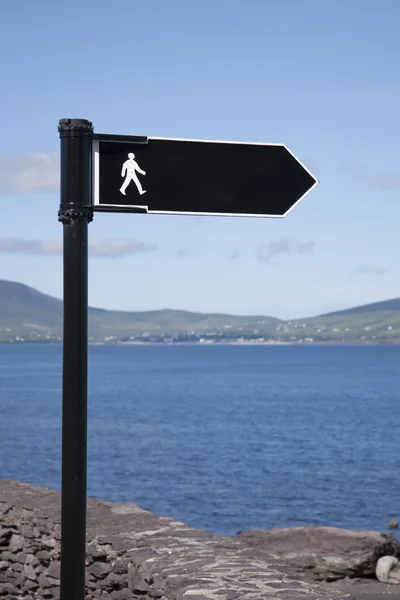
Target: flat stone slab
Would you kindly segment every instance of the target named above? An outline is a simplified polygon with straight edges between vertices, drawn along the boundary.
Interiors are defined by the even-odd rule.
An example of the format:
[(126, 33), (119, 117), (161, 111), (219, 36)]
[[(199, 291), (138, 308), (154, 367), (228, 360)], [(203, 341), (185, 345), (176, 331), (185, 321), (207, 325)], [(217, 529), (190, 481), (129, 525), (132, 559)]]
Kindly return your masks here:
[(258, 548), (266, 548), (271, 555), (282, 560), (286, 563), (307, 571), (315, 580), (336, 580), (345, 578), (374, 577), (378, 559), (385, 556), (400, 557), (400, 544), (392, 535), (371, 531), (350, 530), (323, 526), (307, 526), (267, 530), (250, 530), (240, 533), (239, 538), (250, 546)]
[[(206, 531), (193, 529), (169, 517), (158, 517), (134, 504), (126, 504), (89, 499), (87, 504), (88, 580), (87, 597), (93, 597), (101, 589), (101, 598), (132, 598), (173, 600), (354, 600), (350, 592), (314, 582), (272, 555), (264, 548), (253, 548), (238, 538), (218, 536)], [(3, 547), (4, 562), (10, 566), (1, 571), (0, 588), (10, 585), (6, 578), (8, 572), (15, 587), (17, 581), (23, 582), (25, 570), (30, 579), (31, 598), (40, 599), (45, 585), (47, 597), (57, 598), (59, 580), (49, 574), (57, 575), (59, 565), (51, 566), (59, 557), (60, 523), (60, 492), (7, 480), (0, 480), (0, 527), (12, 530), (11, 538), (4, 532), (5, 543)], [(21, 569), (13, 561), (17, 555), (26, 560), (21, 552), (29, 553), (32, 568)], [(40, 543), (35, 544), (32, 534), (35, 530), (43, 532)], [(15, 553), (9, 550), (11, 539)], [(23, 541), (19, 538), (25, 530), (26, 534)], [(37, 555), (40, 566), (35, 563)]]
[(336, 589), (339, 589), (346, 593), (349, 593), (353, 596), (354, 600), (400, 600), (400, 591), (399, 586), (387, 585), (381, 583), (377, 581), (365, 579), (355, 579), (353, 580), (348, 580), (338, 581), (333, 584)]

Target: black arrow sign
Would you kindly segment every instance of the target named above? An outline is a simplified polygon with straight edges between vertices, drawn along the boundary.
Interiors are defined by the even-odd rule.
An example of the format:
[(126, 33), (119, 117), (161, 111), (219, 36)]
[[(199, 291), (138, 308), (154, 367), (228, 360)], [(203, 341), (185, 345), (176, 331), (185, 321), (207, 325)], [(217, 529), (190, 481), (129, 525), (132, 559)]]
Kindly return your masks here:
[(154, 138), (134, 138), (98, 135), (94, 143), (94, 208), (98, 210), (179, 214), (229, 215), (277, 217), (285, 215), (319, 182), (284, 145), (242, 143)]

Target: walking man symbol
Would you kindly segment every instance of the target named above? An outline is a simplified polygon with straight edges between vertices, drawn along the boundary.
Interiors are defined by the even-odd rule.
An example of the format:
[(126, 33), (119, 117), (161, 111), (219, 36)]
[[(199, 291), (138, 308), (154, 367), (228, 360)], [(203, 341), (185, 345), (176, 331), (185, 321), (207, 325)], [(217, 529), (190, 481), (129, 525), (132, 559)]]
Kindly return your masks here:
[(125, 177), (125, 180), (120, 188), (120, 192), (124, 195), (126, 195), (126, 189), (133, 180), (135, 184), (141, 196), (147, 191), (142, 189), (142, 186), (137, 176), (137, 172), (143, 175), (146, 175), (146, 172), (141, 169), (138, 164), (135, 160), (135, 153), (128, 153), (128, 160), (125, 161), (122, 167), (121, 177)]

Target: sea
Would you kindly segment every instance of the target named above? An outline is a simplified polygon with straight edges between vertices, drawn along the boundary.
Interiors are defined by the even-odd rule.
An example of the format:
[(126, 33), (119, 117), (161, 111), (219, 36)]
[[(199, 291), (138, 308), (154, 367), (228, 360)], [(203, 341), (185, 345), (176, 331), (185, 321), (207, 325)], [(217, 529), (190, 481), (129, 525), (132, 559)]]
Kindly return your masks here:
[[(246, 529), (322, 525), (387, 532), (390, 519), (400, 519), (400, 346), (228, 345), (96, 345), (89, 346), (88, 496), (137, 504), (158, 515), (168, 515), (191, 526), (230, 536)], [(62, 346), (49, 344), (0, 344), (0, 477), (61, 489), (61, 406)]]

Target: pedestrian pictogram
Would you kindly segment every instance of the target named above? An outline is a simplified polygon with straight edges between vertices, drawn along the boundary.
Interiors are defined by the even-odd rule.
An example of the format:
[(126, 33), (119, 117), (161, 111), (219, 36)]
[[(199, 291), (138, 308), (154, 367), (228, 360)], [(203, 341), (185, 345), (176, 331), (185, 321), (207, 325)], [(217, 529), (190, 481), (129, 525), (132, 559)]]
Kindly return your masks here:
[(141, 169), (135, 160), (135, 153), (128, 153), (128, 159), (123, 164), (122, 168), (121, 177), (125, 177), (125, 180), (122, 185), (120, 189), (121, 194), (126, 195), (126, 190), (129, 185), (132, 181), (134, 182), (140, 195), (142, 195), (147, 191), (142, 188), (141, 182), (138, 180), (137, 172), (143, 175), (146, 175), (146, 172)]

